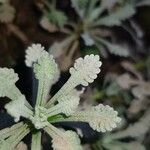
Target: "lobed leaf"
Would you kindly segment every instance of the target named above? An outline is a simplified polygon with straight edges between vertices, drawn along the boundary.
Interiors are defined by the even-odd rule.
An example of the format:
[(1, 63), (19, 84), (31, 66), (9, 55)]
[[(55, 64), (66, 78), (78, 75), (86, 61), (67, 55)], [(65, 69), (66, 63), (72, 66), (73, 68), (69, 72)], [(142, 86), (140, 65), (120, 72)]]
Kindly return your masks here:
[(122, 8), (121, 8), (118, 10), (114, 12), (113, 12), (107, 16), (105, 17), (100, 18), (96, 23), (98, 25), (102, 25), (111, 27), (113, 26), (117, 26), (121, 25), (121, 22), (134, 15), (135, 14), (135, 10), (133, 6), (128, 4), (127, 4)]
[(105, 106), (101, 104), (97, 105), (99, 106), (92, 107), (90, 110), (80, 111), (75, 113), (71, 116), (72, 120), (75, 120), (89, 123), (89, 124), (93, 129), (99, 131), (97, 132), (102, 132), (111, 131), (112, 129), (117, 127), (117, 124), (122, 120), (117, 116), (118, 114), (118, 112), (114, 111), (115, 110), (111, 107), (107, 105)]

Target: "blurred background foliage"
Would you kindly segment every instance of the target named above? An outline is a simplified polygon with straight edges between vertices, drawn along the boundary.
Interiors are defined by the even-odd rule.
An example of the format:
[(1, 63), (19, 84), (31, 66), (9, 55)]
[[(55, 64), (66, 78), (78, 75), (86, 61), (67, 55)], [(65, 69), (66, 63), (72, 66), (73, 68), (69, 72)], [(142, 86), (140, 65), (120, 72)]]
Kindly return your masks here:
[[(24, 94), (31, 99), (33, 83), (31, 70), (25, 67), (24, 60), (25, 49), (32, 43), (40, 43), (48, 49), (50, 54), (54, 55), (61, 69), (62, 73), (60, 80), (52, 89), (52, 94), (64, 84), (68, 77), (68, 69), (73, 63), (76, 58), (89, 54), (100, 54), (103, 64), (101, 73), (96, 81), (86, 90), (81, 99), (82, 103), (81, 107), (87, 107), (99, 103), (109, 104), (117, 110), (122, 118), (122, 123), (113, 133), (101, 134), (93, 133), (87, 125), (73, 124), (68, 125), (64, 124), (61, 125), (78, 131), (82, 140), (84, 149), (87, 150), (132, 150), (135, 148), (138, 150), (150, 150), (150, 66), (150, 0), (63, 0), (27, 0), (23, 1), (19, 0), (0, 0), (0, 67), (13, 67), (19, 74), (21, 80), (17, 84)], [(6, 116), (2, 101), (0, 101), (0, 129), (13, 123), (11, 116)], [(48, 149), (49, 142), (43, 136), (44, 149)], [(20, 143), (16, 149), (28, 149), (24, 143)], [(28, 139), (25, 139), (25, 143), (28, 144)]]

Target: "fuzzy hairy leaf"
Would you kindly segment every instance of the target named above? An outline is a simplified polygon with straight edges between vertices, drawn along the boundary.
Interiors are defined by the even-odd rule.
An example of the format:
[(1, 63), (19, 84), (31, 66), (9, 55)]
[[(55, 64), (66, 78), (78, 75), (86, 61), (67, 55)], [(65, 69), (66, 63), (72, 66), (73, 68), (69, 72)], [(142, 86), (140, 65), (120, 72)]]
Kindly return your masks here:
[(81, 18), (84, 16), (85, 10), (88, 4), (89, 0), (71, 0), (72, 5), (78, 14)]
[(76, 111), (79, 104), (80, 98), (80, 94), (84, 92), (82, 91), (73, 90), (72, 92), (65, 96), (60, 97), (58, 100), (58, 104), (52, 107), (46, 111), (46, 114), (48, 117), (57, 115), (58, 114), (62, 113), (68, 116), (72, 114)]
[(71, 76), (68, 80), (66, 84), (56, 93), (47, 105), (48, 106), (49, 106), (56, 101), (61, 97), (66, 95), (72, 91), (76, 86), (80, 85), (80, 84), (84, 86), (88, 86), (88, 84), (93, 82), (97, 77), (97, 75), (100, 71), (101, 64), (102, 64), (100, 60), (99, 61), (99, 56), (97, 55), (94, 56), (92, 53), (91, 55), (87, 55), (83, 58), (78, 58), (75, 62), (74, 67), (71, 67), (69, 71), (70, 71)]
[(5, 139), (1, 139), (0, 142), (0, 149), (3, 150), (13, 150), (19, 143), (29, 132), (29, 127), (28, 129), (27, 125), (23, 124), (25, 125), (22, 125), (19, 129), (15, 130), (17, 131), (13, 133), (15, 134), (9, 136), (9, 137)]
[(121, 25), (121, 22), (127, 19), (135, 14), (135, 10), (133, 6), (131, 5), (126, 4), (123, 8), (121, 8), (118, 10), (114, 12), (113, 12), (107, 16), (105, 17), (100, 18), (96, 23), (98, 25), (102, 25), (111, 27), (113, 26), (117, 26)]
[(57, 63), (56, 65), (54, 58), (53, 60), (53, 56), (48, 54), (47, 52), (46, 54), (40, 57), (37, 61), (38, 62), (34, 64), (34, 71), (35, 75), (38, 80), (42, 80), (44, 77), (49, 80), (51, 81), (51, 80), (55, 79), (55, 75), (57, 75), (59, 73)]
[(52, 146), (54, 150), (82, 150), (82, 147), (80, 145), (80, 140), (78, 136), (75, 132), (71, 131), (65, 131), (67, 132), (63, 133), (62, 137), (54, 137), (52, 140)]
[(35, 75), (39, 82), (38, 90), (38, 94), (36, 104), (42, 104), (43, 102), (43, 104), (47, 101), (44, 101), (48, 95), (51, 85), (55, 83), (58, 80), (60, 72), (59, 72), (57, 64), (56, 65), (54, 58), (53, 60), (53, 56), (52, 56), (47, 53), (48, 54), (44, 55), (38, 59), (37, 63), (34, 64), (34, 71)]
[(10, 89), (13, 90), (12, 86), (13, 87), (14, 87), (16, 82), (18, 81), (18, 76), (14, 71), (13, 69), (4, 68), (0, 68), (0, 97), (2, 97), (7, 96), (8, 92), (6, 92)]
[(115, 55), (116, 55), (120, 56), (125, 57), (129, 56), (129, 49), (127, 47), (118, 45), (116, 44), (111, 43), (101, 38), (96, 39), (103, 44), (108, 48), (109, 52)]
[(78, 136), (75, 132), (71, 131), (62, 131), (58, 129), (51, 125), (49, 125), (49, 126), (45, 128), (45, 130), (52, 138), (52, 146), (54, 150), (82, 150), (82, 146), (81, 146), (79, 137)]
[(72, 79), (73, 81), (74, 79), (74, 83), (75, 81), (77, 85), (80, 84), (87, 87), (88, 83), (92, 83), (94, 80), (95, 79), (97, 78), (97, 74), (101, 73), (100, 72), (100, 68), (102, 64), (99, 60), (99, 56), (97, 55), (94, 56), (93, 54), (89, 55), (86, 55), (83, 60), (83, 58), (80, 58), (75, 61), (74, 67), (70, 68), (70, 71), (69, 69)]
[(54, 24), (60, 28), (61, 28), (66, 24), (67, 20), (67, 16), (62, 12), (58, 10), (53, 10), (48, 14), (47, 18), (48, 16), (49, 21), (53, 24)]
[(101, 104), (98, 104), (100, 105), (91, 108), (91, 109), (83, 111), (80, 111), (75, 113), (70, 117), (73, 118), (75, 120), (81, 121), (89, 123), (90, 126), (95, 130), (99, 132), (103, 132), (110, 131), (114, 128), (116, 128), (117, 124), (122, 120), (117, 116), (118, 114), (114, 109), (107, 105), (105, 106)]
[(52, 55), (48, 55), (50, 54), (44, 50), (44, 46), (43, 48), (40, 44), (34, 44), (29, 47), (28, 48), (26, 52), (26, 59), (25, 61), (27, 66), (31, 67), (32, 65), (34, 70), (35, 76), (38, 80), (38, 92), (36, 104), (38, 105), (40, 104), (44, 104), (48, 95), (50, 89), (53, 84), (58, 80), (59, 76), (60, 73), (58, 69), (58, 65), (55, 62)]
[(94, 45), (94, 40), (90, 37), (89, 33), (86, 32), (82, 34), (81, 37), (82, 37), (84, 41), (86, 46), (90, 46)]
[(15, 134), (17, 130), (21, 128), (22, 127), (24, 123), (23, 122), (19, 122), (21, 123), (18, 123), (10, 127), (8, 127), (4, 129), (0, 130), (0, 134), (1, 140), (4, 139), (5, 139)]
[(5, 105), (5, 107), (7, 111), (7, 113), (11, 115), (13, 117), (14, 117), (15, 122), (18, 122), (19, 121), (21, 116), (27, 118), (31, 118), (29, 117), (33, 114), (32, 112), (26, 105), (26, 99), (24, 95), (20, 96), (17, 100), (12, 101)]
[(0, 68), (0, 97), (7, 97), (11, 99), (12, 100), (18, 99), (18, 97), (20, 97), (22, 95), (18, 88), (17, 88), (15, 84), (18, 80), (19, 79), (17, 74), (15, 73), (13, 69), (4, 68)]
[(90, 21), (94, 21), (98, 19), (98, 18), (104, 10), (102, 7), (100, 7), (93, 9), (93, 10), (90, 14), (87, 19)]
[(26, 66), (31, 67), (32, 67), (33, 63), (37, 62), (40, 57), (44, 55), (45, 55), (44, 47), (42, 46), (40, 45), (42, 44), (33, 44), (27, 48), (25, 58), (25, 62)]

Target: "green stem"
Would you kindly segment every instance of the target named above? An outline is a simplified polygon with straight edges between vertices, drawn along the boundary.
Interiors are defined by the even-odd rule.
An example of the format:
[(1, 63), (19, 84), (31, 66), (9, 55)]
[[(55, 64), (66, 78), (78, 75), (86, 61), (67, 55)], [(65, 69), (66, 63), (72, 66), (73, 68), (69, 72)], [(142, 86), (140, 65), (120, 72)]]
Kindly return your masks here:
[(37, 132), (37, 133), (32, 134), (32, 139), (31, 150), (41, 150), (41, 132)]

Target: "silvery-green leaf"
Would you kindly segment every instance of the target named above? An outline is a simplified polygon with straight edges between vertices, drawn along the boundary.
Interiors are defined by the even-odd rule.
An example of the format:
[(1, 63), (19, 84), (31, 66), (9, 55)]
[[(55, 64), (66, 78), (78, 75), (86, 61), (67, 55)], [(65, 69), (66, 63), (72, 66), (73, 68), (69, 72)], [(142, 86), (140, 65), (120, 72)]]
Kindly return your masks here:
[(121, 25), (122, 21), (123, 21), (129, 18), (130, 17), (131, 17), (135, 14), (135, 10), (133, 6), (131, 5), (127, 5), (129, 4), (126, 5), (122, 8), (118, 8), (120, 9), (114, 12), (112, 12), (107, 16), (100, 18), (96, 23), (96, 25), (102, 25), (111, 27), (113, 26), (117, 26)]
[(52, 125), (51, 124), (48, 126), (44, 128), (46, 129), (44, 129), (52, 138), (52, 146), (54, 150), (82, 150), (82, 146), (81, 146), (79, 137), (78, 136), (75, 132), (71, 131), (66, 131), (60, 130), (56, 128)]
[(89, 20), (87, 21), (93, 21), (97, 19), (101, 14), (104, 10), (102, 7), (97, 7), (99, 8), (95, 8), (90, 14), (87, 19)]
[(30, 67), (33, 66), (34, 71), (36, 79), (38, 79), (38, 92), (36, 104), (39, 105), (43, 105), (46, 101), (46, 99), (47, 97), (52, 84), (53, 84), (58, 80), (60, 72), (57, 65), (54, 60), (52, 55), (51, 55), (46, 51), (44, 49), (40, 44), (33, 44), (27, 48), (26, 53), (26, 58), (25, 63), (26, 61), (26, 65)]
[(66, 83), (51, 99), (47, 105), (49, 105), (49, 103), (53, 103), (59, 99), (57, 98), (64, 96), (62, 95), (67, 95), (71, 91), (77, 86), (79, 85), (88, 86), (88, 84), (93, 82), (97, 77), (97, 74), (100, 73), (100, 68), (102, 64), (100, 60), (99, 61), (99, 56), (97, 55), (94, 56), (92, 53), (91, 55), (87, 55), (83, 58), (78, 58), (75, 62), (74, 67), (71, 67), (69, 71), (70, 71), (71, 76)]
[(68, 18), (67, 17), (64, 13), (64, 12), (57, 10), (53, 10), (47, 15), (49, 16), (47, 16), (49, 21), (54, 24), (60, 28), (62, 28), (66, 23)]
[(17, 130), (21, 128), (22, 127), (24, 123), (23, 122), (19, 122), (21, 123), (18, 123), (10, 127), (8, 127), (4, 129), (0, 130), (0, 135), (1, 139), (5, 139), (15, 134)]
[(63, 96), (59, 97), (58, 102), (59, 103), (54, 106), (49, 108), (46, 112), (47, 117), (54, 116), (58, 114), (62, 113), (68, 116), (72, 114), (76, 111), (79, 104), (80, 99), (80, 95), (83, 93), (83, 89), (82, 91), (73, 90), (73, 91), (66, 95), (61, 95)]
[(71, 116), (70, 117), (71, 120), (85, 122), (89, 123), (90, 126), (95, 130), (99, 132), (103, 132), (110, 131), (114, 128), (116, 128), (118, 123), (121, 121), (121, 118), (118, 117), (118, 112), (114, 111), (115, 110), (111, 107), (107, 105), (105, 106), (102, 104), (100, 104), (96, 106), (93, 106), (91, 109), (83, 111), (78, 111), (76, 112)]
[(40, 45), (42, 44), (33, 44), (27, 48), (25, 58), (25, 62), (26, 66), (31, 67), (32, 67), (35, 62), (37, 62), (38, 59), (43, 55), (45, 55), (44, 47), (42, 46)]
[(94, 40), (90, 37), (89, 33), (85, 32), (80, 36), (82, 37), (84, 41), (86, 46), (90, 46), (94, 45)]
[[(15, 84), (18, 80), (19, 79), (17, 74), (15, 73), (13, 69), (4, 68), (0, 68), (0, 97), (7, 97), (13, 101), (14, 101), (18, 99), (23, 96), (19, 89), (17, 88)], [(25, 103), (28, 108), (32, 109), (32, 108), (29, 103), (25, 100)]]
[(127, 57), (129, 56), (129, 48), (128, 50), (127, 46), (122, 45), (122, 46), (117, 44), (111, 43), (101, 38), (98, 38), (99, 43), (100, 42), (107, 47), (110, 53), (120, 56)]
[(9, 114), (13, 117), (14, 117), (15, 122), (18, 122), (19, 121), (21, 116), (27, 118), (31, 118), (29, 117), (33, 115), (33, 113), (26, 105), (26, 99), (24, 95), (23, 95), (21, 96), (17, 99), (13, 101), (12, 101), (5, 105), (5, 109), (6, 109), (8, 114)]
[(85, 11), (85, 10), (87, 7), (89, 0), (71, 0), (72, 5), (80, 17), (83, 18)]
[(9, 137), (5, 139), (1, 139), (0, 142), (0, 150), (13, 150), (19, 143), (29, 132), (30, 131), (27, 125), (25, 124), (23, 125), (18, 129), (17, 129), (15, 133), (14, 131), (14, 134), (9, 136)]

